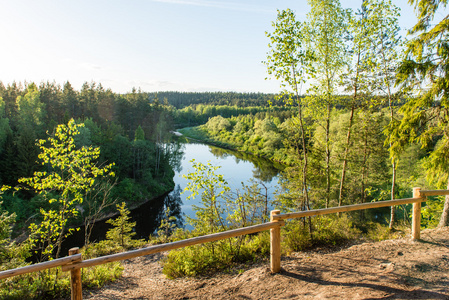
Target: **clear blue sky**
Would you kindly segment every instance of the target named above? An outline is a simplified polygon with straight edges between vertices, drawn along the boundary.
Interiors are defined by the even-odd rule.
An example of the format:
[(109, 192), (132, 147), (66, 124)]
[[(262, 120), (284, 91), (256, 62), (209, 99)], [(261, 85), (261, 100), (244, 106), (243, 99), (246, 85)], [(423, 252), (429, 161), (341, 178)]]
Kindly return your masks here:
[[(119, 93), (129, 92), (134, 87), (147, 91), (204, 91), (279, 92), (279, 83), (265, 80), (267, 68), (261, 63), (266, 57), (268, 40), (264, 31), (271, 31), (271, 22), (276, 19), (276, 9), (292, 8), (296, 13), (298, 18), (303, 20), (308, 10), (306, 0), (231, 0), (37, 0), (0, 0), (2, 42), (0, 48), (0, 79), (5, 85), (14, 82), (31, 82), (54, 81), (61, 85), (68, 79), (76, 89), (80, 89), (83, 82), (100, 82), (105, 87)], [(412, 9), (405, 0), (393, 0), (402, 10), (401, 27), (410, 28), (416, 20)], [(361, 0), (341, 0), (342, 6), (356, 8), (360, 6)]]

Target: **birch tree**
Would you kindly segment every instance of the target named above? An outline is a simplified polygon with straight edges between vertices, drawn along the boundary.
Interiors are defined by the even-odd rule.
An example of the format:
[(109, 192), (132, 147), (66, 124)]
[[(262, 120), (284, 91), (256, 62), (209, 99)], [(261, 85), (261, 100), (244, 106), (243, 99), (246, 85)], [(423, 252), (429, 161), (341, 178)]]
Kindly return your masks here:
[(349, 23), (349, 40), (348, 53), (350, 60), (345, 71), (342, 76), (342, 83), (349, 94), (348, 100), (343, 104), (350, 109), (349, 121), (347, 127), (346, 142), (343, 156), (342, 169), (340, 180), (340, 184), (338, 200), (338, 205), (341, 206), (343, 202), (345, 186), (346, 172), (348, 168), (348, 158), (352, 141), (352, 133), (354, 122), (355, 113), (357, 109), (364, 105), (364, 98), (366, 98), (368, 93), (368, 86), (372, 73), (372, 68), (370, 63), (371, 57), (370, 55), (371, 51), (370, 34), (371, 32), (368, 25), (368, 18), (365, 6), (362, 4), (361, 9), (356, 12), (350, 14)]
[(312, 78), (311, 84), (309, 101), (308, 105), (317, 123), (324, 128), (325, 134), (324, 146), (325, 150), (326, 196), (326, 207), (329, 206), (331, 190), (331, 140), (330, 131), (331, 113), (336, 103), (336, 99), (339, 77), (348, 63), (348, 59), (347, 50), (344, 39), (347, 34), (348, 29), (347, 25), (348, 21), (349, 11), (342, 8), (338, 0), (308, 0), (311, 10), (307, 17), (305, 28), (306, 35), (305, 37), (306, 47), (312, 54), (313, 59), (308, 61), (307, 72)]
[[(296, 20), (296, 16), (292, 10), (288, 9), (282, 11), (278, 11), (277, 20), (272, 23), (273, 29), (272, 33), (267, 32), (266, 34), (270, 41), (268, 45), (269, 49), (266, 64), (269, 75), (280, 81), (282, 90), (282, 98), (286, 100), (286, 104), (296, 106), (298, 113), (296, 117), (293, 117), (290, 124), (296, 128), (299, 133), (299, 140), (295, 139), (298, 158), (302, 166), (302, 185), (301, 187), (304, 206), (309, 206), (308, 183), (307, 177), (308, 165), (308, 156), (307, 141), (309, 133), (306, 127), (304, 116), (304, 99), (301, 95), (301, 89), (302, 85), (305, 81), (306, 65), (307, 61), (311, 58), (310, 51), (306, 51), (304, 43), (305, 39), (304, 32), (304, 24)], [(300, 202), (297, 205), (299, 209), (303, 208)]]
[[(397, 95), (394, 91), (394, 87), (399, 59), (400, 50), (402, 43), (402, 39), (399, 33), (400, 28), (398, 24), (398, 19), (400, 15), (400, 9), (393, 4), (391, 0), (365, 0), (364, 3), (369, 16), (368, 23), (371, 33), (372, 57), (372, 64), (374, 68), (375, 75), (372, 86), (373, 91), (385, 96), (388, 103), (390, 118), (390, 126), (394, 127), (397, 121), (395, 118), (395, 101), (397, 101)], [(396, 195), (396, 181), (397, 179), (396, 172), (398, 160), (398, 154), (391, 157), (392, 168), (391, 187), (391, 200), (394, 200)], [(395, 221), (395, 206), (391, 206), (390, 229), (393, 228)], [(385, 141), (391, 149), (392, 145), (390, 141)]]

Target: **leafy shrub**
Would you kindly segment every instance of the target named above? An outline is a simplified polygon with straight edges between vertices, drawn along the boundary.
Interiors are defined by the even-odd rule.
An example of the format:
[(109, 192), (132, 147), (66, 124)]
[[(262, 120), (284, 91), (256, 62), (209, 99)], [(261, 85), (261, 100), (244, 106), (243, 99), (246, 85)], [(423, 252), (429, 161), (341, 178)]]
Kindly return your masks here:
[[(44, 299), (65, 298), (70, 296), (70, 276), (68, 272), (61, 272), (60, 268), (54, 268), (46, 270), (0, 280), (0, 299)], [(15, 215), (10, 216), (0, 211), (0, 270), (6, 270), (24, 266), (28, 264), (25, 259), (29, 257), (31, 252), (32, 243), (28, 240), (20, 244), (16, 244), (10, 240), (11, 225)], [(108, 281), (112, 281), (119, 277), (123, 269), (120, 263), (117, 262), (90, 268), (86, 268), (82, 270), (82, 277), (83, 285), (90, 287), (98, 287), (103, 285)], [(106, 240), (96, 244), (91, 244), (86, 249), (82, 249), (83, 258), (86, 259), (117, 252), (122, 251), (121, 245), (110, 240)]]
[[(66, 298), (70, 297), (70, 272), (61, 272), (60, 268), (55, 268), (33, 273), (27, 274), (4, 279), (0, 281), (0, 299), (45, 299)], [(123, 268), (119, 262), (116, 262), (89, 268), (82, 269), (82, 281), (84, 286), (89, 287), (100, 287), (109, 281), (113, 281), (121, 276)]]
[(422, 217), (421, 222), (421, 226), (423, 226), (426, 228), (435, 228), (438, 226), (443, 209), (444, 205), (444, 196), (440, 196), (433, 199), (429, 199), (423, 206), (421, 211)]
[(304, 227), (300, 220), (293, 220), (287, 222), (285, 227), (281, 228), (282, 245), (281, 247), (282, 251), (286, 251), (287, 253), (297, 251), (301, 251), (310, 247), (311, 247), (312, 243), (308, 229), (305, 225)]
[(313, 241), (314, 245), (320, 244), (321, 245), (331, 245), (333, 246), (338, 245), (346, 241), (354, 239), (360, 234), (360, 231), (352, 226), (352, 223), (348, 216), (344, 214), (340, 217), (335, 215), (331, 215), (323, 217), (318, 217), (314, 218), (314, 226)]
[(310, 233), (308, 223), (304, 223), (300, 220), (293, 220), (288, 222), (282, 230), (283, 243), (284, 247), (281, 247), (288, 253), (294, 251), (300, 251), (311, 248), (315, 246), (335, 246), (356, 238), (360, 235), (360, 231), (353, 226), (348, 216), (344, 215), (340, 217), (333, 215), (327, 216), (319, 216), (311, 219), (312, 221), (312, 236)]
[(236, 264), (249, 261), (254, 261), (267, 256), (270, 250), (269, 233), (266, 232), (255, 235), (245, 236), (199, 245), (187, 247), (171, 251), (163, 262), (163, 273), (169, 278), (174, 278), (186, 276), (193, 276), (202, 275), (221, 270), (227, 269)]
[(91, 287), (102, 287), (105, 283), (109, 282), (114, 281), (122, 275), (123, 267), (120, 262), (113, 262), (111, 263), (95, 266), (96, 267), (84, 268), (82, 271), (82, 281), (84, 286)]
[(120, 244), (115, 242), (112, 240), (102, 240), (97, 243), (91, 244), (86, 247), (82, 249), (83, 258), (91, 258), (108, 255), (111, 254), (120, 252), (124, 251)]
[(388, 226), (373, 222), (369, 222), (368, 224), (367, 222), (368, 230), (368, 231), (366, 235), (370, 240), (374, 241), (378, 241), (398, 238), (403, 237), (405, 232), (406, 232), (410, 229), (406, 229), (400, 230), (401, 225), (400, 224), (396, 225), (397, 230), (391, 230)]
[(60, 271), (60, 269), (50, 269), (34, 273), (26, 274), (2, 280), (0, 283), (0, 299), (52, 299), (60, 297), (68, 297), (70, 294), (70, 282), (69, 273)]

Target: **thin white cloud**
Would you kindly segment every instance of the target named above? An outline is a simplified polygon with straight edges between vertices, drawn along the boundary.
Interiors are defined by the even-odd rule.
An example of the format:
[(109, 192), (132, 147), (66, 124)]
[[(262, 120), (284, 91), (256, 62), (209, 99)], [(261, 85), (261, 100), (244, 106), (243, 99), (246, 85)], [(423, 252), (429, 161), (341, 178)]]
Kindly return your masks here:
[(173, 4), (177, 4), (194, 6), (207, 7), (222, 9), (242, 11), (253, 12), (257, 12), (270, 13), (273, 11), (267, 7), (252, 5), (245, 4), (234, 2), (223, 2), (203, 0), (150, 0), (154, 2), (159, 2)]
[(144, 90), (148, 89), (152, 91), (155, 90), (175, 90), (178, 88), (178, 84), (174, 82), (163, 80), (150, 80), (136, 81), (130, 80), (132, 81), (127, 81), (127, 85), (130, 87), (142, 88)]
[(103, 69), (100, 66), (95, 64), (84, 62), (85, 63), (81, 63), (81, 67), (84, 69), (91, 70), (98, 70)]

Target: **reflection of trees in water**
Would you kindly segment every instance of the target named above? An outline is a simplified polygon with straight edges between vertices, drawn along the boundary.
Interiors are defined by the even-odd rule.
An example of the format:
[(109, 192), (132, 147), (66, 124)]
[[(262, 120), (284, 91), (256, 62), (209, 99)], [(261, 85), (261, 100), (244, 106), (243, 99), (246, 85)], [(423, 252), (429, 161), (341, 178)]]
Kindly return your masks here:
[(168, 207), (170, 211), (168, 218), (172, 216), (176, 218), (176, 220), (171, 222), (178, 227), (182, 227), (184, 221), (181, 212), (182, 199), (181, 198), (181, 189), (178, 184), (174, 190), (167, 194), (158, 198), (148, 202), (131, 211), (131, 215), (136, 224), (135, 230), (138, 238), (148, 238), (148, 236), (154, 233), (160, 226), (162, 219), (166, 218), (165, 212)]
[(169, 163), (175, 172), (181, 172), (182, 168), (182, 164), (181, 163), (184, 157), (185, 144), (182, 142), (178, 140), (174, 140), (171, 142), (166, 144), (165, 148), (167, 154), (169, 158)]
[(253, 171), (253, 177), (258, 179), (262, 182), (269, 182), (275, 177), (278, 175), (280, 170), (272, 166), (257, 166)]
[(220, 148), (209, 146), (210, 150), (211, 153), (216, 157), (222, 159), (224, 159), (230, 156), (232, 156), (233, 155), (229, 153), (229, 150), (227, 150)]
[(154, 233), (159, 227), (163, 218), (165, 218), (165, 212), (168, 207), (170, 211), (169, 217), (173, 216), (177, 219), (171, 223), (175, 224), (178, 227), (182, 227), (184, 221), (181, 212), (182, 199), (181, 198), (181, 188), (178, 184), (173, 191), (165, 195), (150, 201), (132, 210), (131, 213), (132, 221), (136, 221), (136, 225), (134, 229), (137, 234), (136, 238), (148, 238), (148, 236)]
[[(182, 215), (181, 206), (182, 205), (181, 192), (182, 191), (180, 185), (177, 185), (174, 190), (167, 195), (164, 200), (164, 206), (169, 209), (170, 213), (168, 217), (175, 217), (176, 219), (175, 221), (169, 222), (173, 224), (174, 224), (179, 228), (183, 227), (184, 220)], [(162, 213), (165, 215), (165, 212)]]
[(150, 201), (140, 206), (135, 209), (131, 210), (131, 216), (133, 221), (136, 221), (135, 231), (137, 234), (136, 238), (148, 238), (149, 235), (153, 234), (155, 230), (159, 227), (160, 223), (160, 217), (164, 210), (164, 197), (160, 197)]
[(222, 159), (231, 156), (233, 156), (237, 164), (242, 160), (252, 162), (256, 170), (253, 170), (253, 174), (254, 178), (258, 179), (263, 182), (270, 182), (274, 177), (278, 175), (280, 171), (285, 168), (281, 165), (260, 157), (252, 155), (247, 153), (235, 151), (210, 146), (210, 152), (216, 157)]

